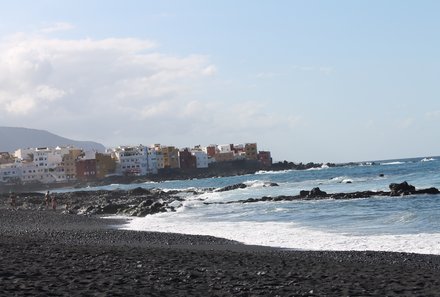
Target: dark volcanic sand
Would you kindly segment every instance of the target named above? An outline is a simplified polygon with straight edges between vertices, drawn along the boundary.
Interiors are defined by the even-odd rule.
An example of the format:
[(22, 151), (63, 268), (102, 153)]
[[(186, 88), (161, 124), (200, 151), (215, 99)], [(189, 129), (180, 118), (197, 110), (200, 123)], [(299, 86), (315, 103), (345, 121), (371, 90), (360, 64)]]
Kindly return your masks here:
[(321, 252), (291, 251), (242, 245), (232, 241), (211, 237), (148, 232), (122, 231), (109, 228), (120, 221), (73, 215), (50, 211), (22, 210), (15, 211), (0, 209), (0, 296), (74, 296), (257, 296), (440, 296), (440, 256), (375, 252)]

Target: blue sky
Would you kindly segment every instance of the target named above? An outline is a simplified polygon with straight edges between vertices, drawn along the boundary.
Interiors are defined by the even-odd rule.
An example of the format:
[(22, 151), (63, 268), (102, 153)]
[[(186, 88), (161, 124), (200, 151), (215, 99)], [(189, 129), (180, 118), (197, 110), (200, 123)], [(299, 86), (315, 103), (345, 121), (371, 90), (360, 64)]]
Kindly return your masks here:
[(440, 127), (440, 94), (438, 83), (440, 76), (440, 21), (438, 17), (440, 2), (436, 1), (0, 1), (0, 125), (45, 129), (63, 136), (83, 140), (97, 140), (108, 146), (158, 143), (181, 146), (253, 142), (258, 142), (260, 149), (271, 150), (275, 160), (339, 162), (440, 155), (440, 145), (436, 133)]

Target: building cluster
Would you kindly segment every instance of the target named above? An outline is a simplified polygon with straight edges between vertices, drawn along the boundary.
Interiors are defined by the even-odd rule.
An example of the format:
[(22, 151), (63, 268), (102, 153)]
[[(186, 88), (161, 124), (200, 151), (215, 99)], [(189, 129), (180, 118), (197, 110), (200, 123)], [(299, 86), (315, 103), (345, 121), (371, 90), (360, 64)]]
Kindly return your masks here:
[(68, 146), (51, 148), (47, 147), (37, 148), (18, 149), (14, 153), (0, 152), (0, 182), (7, 183), (55, 183), (97, 180), (113, 175), (126, 176), (143, 176), (159, 174), (161, 170), (172, 169), (186, 170), (208, 168), (212, 163), (239, 160), (251, 160), (260, 162), (262, 167), (269, 167), (272, 163), (271, 154), (267, 151), (258, 152), (256, 142), (237, 145), (211, 145), (206, 147), (198, 146), (180, 149), (173, 146), (154, 145), (150, 146), (125, 146), (109, 149), (104, 153), (93, 151), (84, 151), (78, 148)]

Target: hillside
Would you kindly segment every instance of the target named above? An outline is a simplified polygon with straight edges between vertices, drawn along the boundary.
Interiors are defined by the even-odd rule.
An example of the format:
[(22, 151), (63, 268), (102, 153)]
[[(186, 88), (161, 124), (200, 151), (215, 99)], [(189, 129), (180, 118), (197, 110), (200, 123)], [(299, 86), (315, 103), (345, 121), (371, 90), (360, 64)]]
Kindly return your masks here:
[(103, 145), (96, 142), (88, 141), (79, 141), (73, 140), (56, 135), (47, 131), (34, 129), (13, 127), (0, 127), (0, 152), (12, 152), (19, 148), (23, 148), (67, 146), (68, 145), (73, 146), (87, 150), (96, 150), (100, 152), (104, 151), (105, 147)]

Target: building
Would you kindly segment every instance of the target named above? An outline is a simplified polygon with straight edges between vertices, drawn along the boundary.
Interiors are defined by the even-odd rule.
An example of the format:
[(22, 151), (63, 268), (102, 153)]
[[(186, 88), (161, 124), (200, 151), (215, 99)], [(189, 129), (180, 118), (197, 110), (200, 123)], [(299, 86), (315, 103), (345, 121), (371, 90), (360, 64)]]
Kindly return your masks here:
[(82, 181), (89, 181), (94, 180), (97, 178), (96, 159), (92, 159), (82, 158), (80, 157), (76, 162), (76, 176), (77, 180)]
[(137, 146), (122, 146), (114, 149), (113, 154), (116, 160), (116, 173), (122, 175), (141, 175), (156, 174), (158, 169), (158, 158), (156, 150), (142, 145)]
[(208, 157), (208, 154), (201, 150), (193, 150), (192, 153), (196, 160), (196, 168), (208, 168), (210, 160)]
[(0, 152), (0, 165), (3, 164), (10, 164), (15, 162), (15, 157), (8, 152)]
[(215, 161), (218, 162), (233, 161), (234, 159), (234, 153), (231, 151), (227, 152), (221, 152), (217, 153), (214, 157)]
[(272, 164), (272, 160), (270, 151), (260, 151), (258, 154), (258, 159), (263, 167), (270, 167)]
[[(148, 163), (147, 170), (147, 174), (157, 174), (158, 172), (158, 159), (156, 149), (155, 151), (154, 147), (148, 147), (147, 149)], [(163, 157), (162, 159), (162, 164), (163, 162)]]
[(245, 155), (247, 160), (257, 160), (258, 158), (257, 148), (257, 144), (255, 143), (246, 143), (244, 148), (245, 152)]
[(64, 162), (64, 156), (69, 154), (71, 150), (79, 150), (71, 147), (58, 147), (54, 148), (44, 147), (35, 148), (19, 149), (15, 151), (14, 155), (22, 164), (21, 168), (22, 172), (21, 177), (22, 181), (26, 183), (33, 182), (50, 183), (67, 181), (68, 177), (66, 174)]
[(19, 162), (13, 162), (11, 163), (6, 163), (0, 164), (0, 182), (7, 183), (19, 183), (21, 180), (21, 163)]
[(95, 157), (96, 161), (96, 178), (98, 179), (102, 179), (106, 177), (106, 176), (110, 174), (114, 174), (116, 170), (116, 161), (110, 154), (100, 153), (96, 153)]
[(160, 146), (156, 145), (155, 147), (156, 151), (158, 151), (162, 154), (163, 162), (163, 167), (160, 168), (180, 168), (179, 154), (179, 150), (173, 146)]
[(76, 180), (76, 162), (80, 155), (83, 153), (81, 149), (76, 149), (72, 148), (68, 153), (63, 155), (62, 160), (62, 165), (64, 170), (65, 178), (65, 179), (69, 181), (73, 181)]
[(231, 144), (225, 144), (223, 145), (218, 145), (217, 147), (216, 154), (219, 153), (227, 153), (232, 152), (233, 145)]
[(197, 162), (196, 164), (197, 159), (196, 158), (187, 147), (184, 149), (179, 151), (179, 156), (180, 168), (183, 169), (192, 169), (196, 168)]
[(143, 151), (141, 147), (127, 146), (120, 146), (114, 150), (114, 155), (117, 162), (116, 169), (116, 173), (123, 175), (131, 176), (142, 175), (142, 167), (147, 167), (147, 156), (143, 155)]
[(207, 154), (209, 158), (213, 158), (217, 152), (217, 146), (215, 145), (210, 145), (203, 149), (206, 154)]

